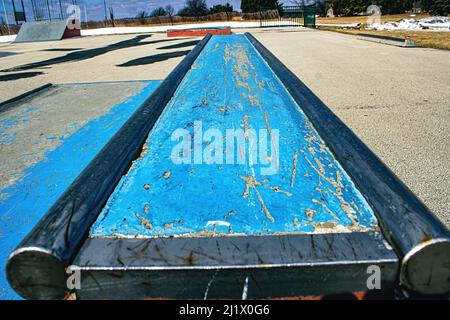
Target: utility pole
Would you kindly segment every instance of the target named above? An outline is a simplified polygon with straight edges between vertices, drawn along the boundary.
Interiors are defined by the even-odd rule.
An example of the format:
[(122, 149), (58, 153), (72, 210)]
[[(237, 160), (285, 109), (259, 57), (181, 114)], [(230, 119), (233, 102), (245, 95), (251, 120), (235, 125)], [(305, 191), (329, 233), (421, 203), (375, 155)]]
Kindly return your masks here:
[(4, 0), (2, 0), (3, 8), (4, 12), (5, 20), (7, 26), (8, 34), (9, 35), (11, 34), (9, 24), (8, 18), (6, 10), (6, 8)]
[(16, 11), (15, 4), (14, 0), (10, 1), (12, 2), (13, 12), (16, 26), (18, 24), (17, 20)]
[(47, 0), (47, 6), (49, 17), (50, 22), (52, 19), (50, 5), (49, 0)]
[(106, 0), (104, 0), (104, 4), (105, 18), (105, 27), (107, 27), (108, 15), (107, 11)]
[(85, 21), (87, 30), (89, 28), (88, 24), (88, 20), (87, 13), (86, 4), (84, 4), (84, 9)]
[(61, 0), (59, 0), (60, 14), (61, 20), (64, 19), (63, 7), (62, 4)]
[(28, 22), (27, 21), (24, 5), (23, 0), (21, 0), (21, 5), (23, 13), (23, 18), (24, 22)]
[(31, 0), (32, 9), (33, 13), (34, 20), (37, 20), (37, 13), (36, 9), (35, 2), (34, 0)]
[(114, 14), (113, 8), (111, 6), (109, 9), (110, 14), (110, 18), (112, 23), (113, 28), (115, 27)]

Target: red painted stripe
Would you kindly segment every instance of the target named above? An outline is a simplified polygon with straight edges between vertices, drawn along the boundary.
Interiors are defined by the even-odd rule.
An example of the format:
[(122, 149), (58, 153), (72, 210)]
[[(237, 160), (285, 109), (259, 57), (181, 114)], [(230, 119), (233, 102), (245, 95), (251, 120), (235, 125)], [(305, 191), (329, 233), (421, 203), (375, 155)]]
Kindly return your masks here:
[(226, 29), (199, 29), (193, 30), (195, 29), (188, 30), (190, 29), (178, 30), (168, 30), (167, 32), (167, 36), (170, 37), (191, 36), (206, 36), (207, 34), (218, 35), (229, 35), (232, 33), (230, 28)]
[(79, 29), (73, 29), (71, 30), (67, 28), (66, 29), (63, 35), (63, 39), (75, 37), (80, 37), (81, 35), (81, 30)]

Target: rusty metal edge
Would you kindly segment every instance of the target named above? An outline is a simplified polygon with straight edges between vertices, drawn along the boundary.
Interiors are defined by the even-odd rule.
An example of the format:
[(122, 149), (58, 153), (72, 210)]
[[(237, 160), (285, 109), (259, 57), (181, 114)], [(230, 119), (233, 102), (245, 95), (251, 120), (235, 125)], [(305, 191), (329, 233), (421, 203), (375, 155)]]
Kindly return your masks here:
[(397, 285), (397, 278), (399, 263), (397, 256), (379, 232), (364, 232), (341, 234), (301, 234), (266, 236), (216, 237), (192, 238), (151, 238), (147, 239), (109, 238), (88, 238), (73, 263), (71, 270), (80, 270), (81, 286), (76, 292), (77, 299), (139, 299), (150, 298), (195, 299), (211, 298), (222, 299), (241, 299), (245, 290), (248, 299), (271, 298), (306, 295), (316, 295), (367, 291), (368, 267), (374, 265), (380, 268), (382, 289), (393, 288)]

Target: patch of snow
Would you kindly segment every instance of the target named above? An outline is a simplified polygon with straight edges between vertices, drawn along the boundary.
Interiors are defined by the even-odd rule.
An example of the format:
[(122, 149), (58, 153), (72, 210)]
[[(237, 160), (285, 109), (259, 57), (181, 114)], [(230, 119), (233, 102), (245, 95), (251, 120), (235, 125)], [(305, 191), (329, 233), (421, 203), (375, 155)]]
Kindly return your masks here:
[(168, 30), (173, 30), (184, 29), (197, 28), (220, 27), (243, 28), (251, 28), (260, 26), (260, 22), (249, 22), (231, 21), (229, 22), (217, 22), (205, 23), (191, 24), (173, 25), (168, 25), (145, 27), (121, 27), (109, 28), (89, 29), (85, 29), (81, 30), (81, 35), (84, 36), (106, 35), (119, 34), (149, 33), (156, 32), (165, 32)]
[(330, 23), (316, 23), (316, 26), (321, 27), (333, 27), (350, 28), (358, 28), (360, 25), (360, 23), (346, 23), (348, 24), (342, 23), (334, 23), (336, 24)]
[(206, 227), (213, 226), (220, 226), (229, 227), (231, 224), (229, 222), (223, 221), (208, 221), (208, 222), (206, 226)]
[[(168, 30), (187, 29), (194, 28), (222, 27), (241, 28), (252, 28), (260, 26), (260, 22), (232, 21), (227, 22), (219, 22), (201, 23), (193, 24), (169, 25), (165, 25), (144, 27), (124, 27), (89, 29), (81, 29), (81, 35), (84, 36), (110, 35), (121, 34), (153, 33), (156, 32), (165, 32)], [(16, 35), (9, 36), (0, 36), (0, 43), (12, 42), (16, 39)]]
[(0, 36), (0, 43), (14, 42), (13, 41), (15, 40), (16, 36), (17, 35), (10, 35), (6, 36)]
[(446, 17), (434, 16), (436, 17), (431, 17), (419, 19), (403, 19), (399, 21), (395, 22), (376, 23), (372, 24), (367, 27), (368, 30), (427, 30), (450, 31), (450, 18)]

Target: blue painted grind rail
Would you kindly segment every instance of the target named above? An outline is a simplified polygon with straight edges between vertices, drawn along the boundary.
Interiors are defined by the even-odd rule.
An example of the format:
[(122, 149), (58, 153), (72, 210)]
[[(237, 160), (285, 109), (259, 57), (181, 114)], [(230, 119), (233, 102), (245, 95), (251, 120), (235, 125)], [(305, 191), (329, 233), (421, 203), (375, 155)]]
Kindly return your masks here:
[[(243, 34), (225, 37), (212, 37), (184, 79), (148, 137), (142, 156), (134, 162), (130, 170), (122, 179), (92, 229), (90, 237), (140, 237), (222, 235), (261, 235), (295, 233), (318, 233), (368, 231), (376, 228), (376, 220), (371, 209), (347, 174), (331, 153), (310, 122), (274, 74)], [(182, 152), (179, 161), (175, 161), (173, 152)], [(228, 138), (226, 133), (230, 131), (242, 133)], [(267, 140), (267, 150), (260, 150)], [(249, 137), (249, 131), (257, 136)]]

